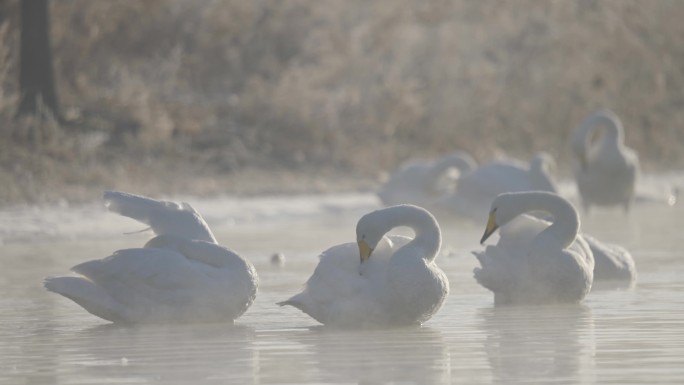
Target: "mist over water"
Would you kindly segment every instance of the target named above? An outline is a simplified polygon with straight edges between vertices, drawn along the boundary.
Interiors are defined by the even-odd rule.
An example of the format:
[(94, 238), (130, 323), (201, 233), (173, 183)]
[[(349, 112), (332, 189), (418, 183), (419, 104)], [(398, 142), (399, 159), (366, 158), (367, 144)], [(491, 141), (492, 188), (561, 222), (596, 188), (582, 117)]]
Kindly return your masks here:
[[(261, 275), (259, 293), (253, 306), (233, 325), (215, 324), (119, 326), (98, 319), (67, 299), (47, 292), (41, 287), (44, 276), (65, 274), (72, 265), (108, 255), (116, 249), (138, 246), (150, 237), (149, 233), (122, 234), (142, 229), (140, 224), (107, 212), (99, 205), (40, 209), (18, 208), (0, 211), (2, 266), (0, 281), (0, 383), (14, 384), (135, 383), (193, 384), (230, 383), (582, 383), (601, 382), (676, 383), (684, 380), (684, 281), (684, 252), (680, 244), (683, 207), (640, 202), (628, 216), (620, 210), (597, 210), (582, 218), (582, 230), (600, 239), (621, 244), (631, 251), (637, 263), (638, 279), (633, 287), (621, 290), (596, 287), (579, 306), (494, 307), (491, 293), (476, 284), (471, 272), (478, 263), (469, 251), (477, 249), (484, 224), (444, 218), (441, 222), (444, 239), (443, 251), (437, 261), (449, 278), (452, 290), (443, 309), (423, 326), (384, 330), (339, 330), (323, 327), (297, 310), (274, 305), (300, 290), (317, 263), (317, 255), (331, 245), (354, 240), (354, 225), (361, 214), (380, 206), (372, 194), (342, 194), (338, 195), (243, 199), (229, 198), (202, 200), (184, 196), (205, 216), (219, 240), (253, 262)], [(671, 176), (646, 178), (641, 191), (658, 190), (660, 184), (674, 180)], [(271, 265), (270, 256), (277, 251), (285, 254), (284, 266)], [(571, 184), (566, 184), (562, 192), (572, 194)]]

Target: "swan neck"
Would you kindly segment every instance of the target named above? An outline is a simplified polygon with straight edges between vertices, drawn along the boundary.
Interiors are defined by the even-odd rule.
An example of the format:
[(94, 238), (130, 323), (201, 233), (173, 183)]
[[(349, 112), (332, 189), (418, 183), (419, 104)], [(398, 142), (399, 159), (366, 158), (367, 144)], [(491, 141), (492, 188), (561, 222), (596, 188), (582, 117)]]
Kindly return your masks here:
[(449, 169), (454, 168), (458, 169), (461, 175), (468, 173), (475, 168), (475, 163), (473, 159), (468, 155), (464, 154), (452, 154), (436, 162), (432, 170), (435, 175), (441, 175)]
[(423, 258), (430, 260), (434, 260), (441, 246), (441, 233), (437, 220), (426, 210), (415, 206), (405, 205), (390, 207), (386, 212), (387, 214), (385, 223), (386, 227), (381, 230), (386, 233), (397, 227), (408, 227), (412, 229), (415, 234), (414, 239), (408, 243), (405, 247), (410, 245), (419, 247), (425, 251)]
[(618, 145), (622, 145), (624, 140), (624, 130), (620, 119), (614, 114), (610, 112), (602, 111), (588, 117), (579, 128), (585, 148), (588, 146), (588, 142), (590, 135), (599, 125), (603, 125), (605, 127), (607, 136), (606, 135), (607, 142)]
[(560, 241), (565, 249), (573, 243), (579, 231), (580, 225), (580, 220), (578, 212), (570, 203), (556, 195), (544, 193), (529, 193), (521, 197), (522, 201), (518, 206), (520, 210), (519, 214), (540, 211), (550, 214), (553, 218), (553, 223), (540, 234), (546, 234)]

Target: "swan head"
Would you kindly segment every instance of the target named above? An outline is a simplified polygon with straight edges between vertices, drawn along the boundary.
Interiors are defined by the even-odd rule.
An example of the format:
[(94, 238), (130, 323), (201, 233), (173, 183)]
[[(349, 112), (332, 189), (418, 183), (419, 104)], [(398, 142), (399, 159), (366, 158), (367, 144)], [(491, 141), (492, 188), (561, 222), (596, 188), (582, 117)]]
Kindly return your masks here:
[(378, 210), (365, 215), (358, 221), (356, 231), (357, 237), (357, 241), (361, 263), (365, 262), (371, 255), (379, 243), (386, 232), (386, 229), (379, 220), (380, 216), (375, 214), (382, 210)]
[(481, 245), (501, 226), (505, 225), (519, 215), (521, 212), (520, 208), (510, 200), (516, 199), (516, 196), (520, 196), (527, 193), (504, 193), (497, 196), (492, 203), (485, 231), (480, 241)]
[(480, 244), (483, 244), (500, 226), (497, 221), (496, 216), (496, 208), (493, 208), (490, 212), (486, 226), (485, 231), (480, 241)]

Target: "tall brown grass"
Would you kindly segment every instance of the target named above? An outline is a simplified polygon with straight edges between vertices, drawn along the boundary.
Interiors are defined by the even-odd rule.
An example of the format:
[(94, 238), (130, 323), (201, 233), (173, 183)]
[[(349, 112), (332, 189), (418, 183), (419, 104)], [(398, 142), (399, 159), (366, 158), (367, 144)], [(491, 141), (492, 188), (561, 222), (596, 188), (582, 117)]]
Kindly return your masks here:
[(479, 1), (409, 0), (387, 1), (320, 1), (60, 0), (51, 2), (52, 39), (59, 93), (70, 125), (58, 125), (54, 121), (12, 120), (17, 97), (18, 0), (8, 0), (2, 7), (0, 62), (0, 202), (50, 199), (61, 195), (75, 197), (103, 188), (130, 188), (142, 192), (214, 192), (221, 189), (240, 190), (233, 182), (244, 183), (262, 172), (270, 177), (244, 192), (261, 189), (275, 192), (281, 184), (268, 186), (269, 179), (281, 171), (305, 187), (320, 186), (319, 178), (346, 175), (365, 181), (366, 188), (383, 171), (410, 157), (431, 157), (457, 149), (466, 149), (482, 162), (502, 154), (526, 158), (539, 149), (556, 155), (563, 171), (567, 172), (569, 132), (584, 116), (600, 108), (611, 108), (622, 117), (627, 131), (627, 144), (638, 150), (647, 169), (681, 167), (684, 162), (684, 45), (679, 43), (684, 33), (684, 3), (678, 0)]

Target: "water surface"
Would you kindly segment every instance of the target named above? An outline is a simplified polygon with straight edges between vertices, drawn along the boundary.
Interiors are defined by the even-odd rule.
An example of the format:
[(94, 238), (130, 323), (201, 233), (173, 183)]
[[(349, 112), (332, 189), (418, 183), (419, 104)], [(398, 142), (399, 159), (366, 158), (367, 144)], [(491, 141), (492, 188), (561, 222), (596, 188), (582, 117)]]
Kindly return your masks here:
[[(284, 383), (589, 383), (684, 383), (684, 251), (681, 246), (684, 208), (641, 203), (629, 216), (619, 211), (598, 211), (583, 219), (583, 230), (603, 240), (619, 243), (633, 251), (639, 273), (637, 284), (624, 290), (594, 289), (581, 305), (494, 308), (492, 295), (475, 283), (471, 273), (477, 262), (469, 251), (477, 249), (484, 223), (443, 220), (444, 250), (438, 261), (450, 279), (451, 293), (443, 309), (424, 326), (386, 330), (345, 331), (326, 328), (292, 308), (278, 308), (275, 303), (298, 291), (315, 266), (319, 252), (336, 243), (353, 241), (357, 216), (378, 205), (371, 195), (341, 195), (337, 196), (205, 201), (195, 204), (215, 230), (218, 239), (255, 263), (261, 280), (257, 301), (235, 325), (211, 324), (120, 327), (94, 317), (67, 299), (47, 292), (40, 285), (44, 276), (65, 274), (70, 267), (85, 260), (107, 256), (117, 249), (142, 245), (150, 234), (121, 234), (144, 228), (136, 222), (107, 213), (98, 205), (75, 208), (10, 209), (0, 213), (2, 267), (0, 281), (0, 384), (79, 384), (102, 383), (143, 384)], [(273, 252), (283, 252), (287, 263), (281, 268), (268, 263)]]

